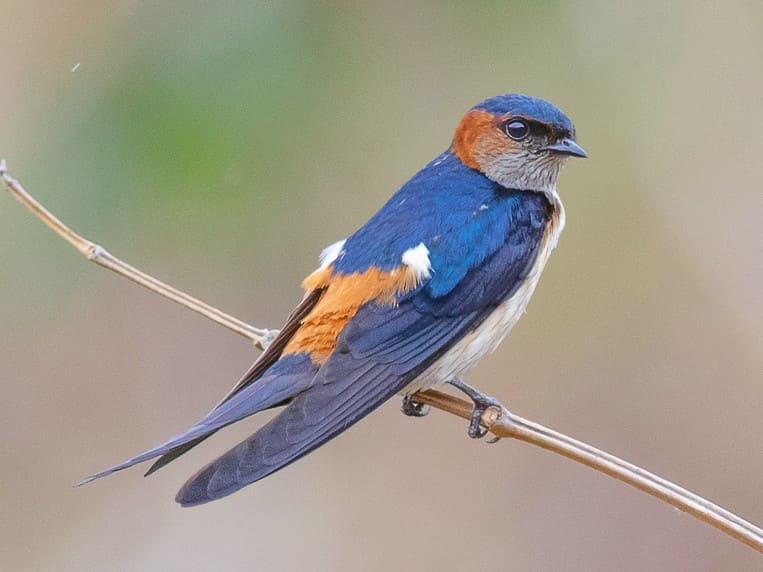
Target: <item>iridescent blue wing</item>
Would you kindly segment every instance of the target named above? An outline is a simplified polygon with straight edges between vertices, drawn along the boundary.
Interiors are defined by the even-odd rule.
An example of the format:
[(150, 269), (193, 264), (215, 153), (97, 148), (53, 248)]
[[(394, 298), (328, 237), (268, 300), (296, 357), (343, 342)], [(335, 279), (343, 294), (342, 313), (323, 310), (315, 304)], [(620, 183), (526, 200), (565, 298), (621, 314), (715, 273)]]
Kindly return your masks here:
[(253, 435), (204, 468), (187, 482), (175, 499), (184, 506), (201, 504), (227, 495), (280, 469), (341, 433), (404, 388), (481, 322), (522, 284), (534, 262), (542, 239), (548, 214), (547, 205), (538, 203), (538, 207), (529, 213), (520, 209), (506, 233), (503, 245), (476, 267), (469, 269), (447, 293), (435, 296), (429, 283), (425, 283), (394, 306), (369, 303), (361, 307), (339, 336), (335, 350), (318, 372), (309, 388), (295, 398), (283, 412)]

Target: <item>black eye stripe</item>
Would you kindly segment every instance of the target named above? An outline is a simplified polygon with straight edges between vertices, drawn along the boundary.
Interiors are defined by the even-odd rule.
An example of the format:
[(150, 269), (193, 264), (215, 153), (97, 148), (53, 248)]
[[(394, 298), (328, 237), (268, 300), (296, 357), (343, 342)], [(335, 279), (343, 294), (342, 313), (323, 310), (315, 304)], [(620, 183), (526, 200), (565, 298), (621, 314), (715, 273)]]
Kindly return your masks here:
[(521, 119), (511, 119), (504, 124), (504, 131), (512, 140), (520, 141), (526, 138), (530, 133), (530, 127), (526, 121)]

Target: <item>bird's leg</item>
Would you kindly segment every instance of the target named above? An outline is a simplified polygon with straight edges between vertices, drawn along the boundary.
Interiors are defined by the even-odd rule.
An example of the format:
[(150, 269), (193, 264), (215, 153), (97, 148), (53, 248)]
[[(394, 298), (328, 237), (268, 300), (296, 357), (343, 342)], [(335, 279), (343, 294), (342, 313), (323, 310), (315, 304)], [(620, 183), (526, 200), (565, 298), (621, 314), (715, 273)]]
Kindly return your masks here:
[[(447, 382), (447, 383), (455, 387), (467, 395), (473, 402), (474, 406), (468, 430), (468, 435), (472, 438), (482, 438), (487, 433), (487, 429), (482, 426), (481, 421), (482, 416), (489, 407), (493, 407), (502, 408), (501, 404), (494, 398), (486, 395), (471, 386), (467, 384), (459, 378), (455, 378)], [(496, 442), (498, 438), (490, 441), (491, 443)]]
[(401, 410), (405, 415), (415, 417), (425, 417), (429, 412), (431, 408), (427, 405), (419, 403), (414, 400), (412, 395), (405, 395), (402, 401)]

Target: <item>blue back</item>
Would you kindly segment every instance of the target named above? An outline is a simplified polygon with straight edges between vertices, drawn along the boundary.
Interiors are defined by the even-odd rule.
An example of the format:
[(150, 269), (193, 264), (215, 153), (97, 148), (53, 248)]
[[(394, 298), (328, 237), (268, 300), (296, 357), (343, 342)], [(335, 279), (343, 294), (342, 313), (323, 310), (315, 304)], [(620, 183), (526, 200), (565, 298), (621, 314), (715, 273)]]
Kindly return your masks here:
[(335, 262), (335, 271), (342, 274), (364, 271), (373, 266), (388, 272), (400, 266), (402, 254), (408, 249), (423, 243), (428, 247), (433, 270), (431, 279), (422, 286), (431, 297), (442, 297), (452, 290), (471, 268), (477, 267), (503, 246), (511, 229), (513, 239), (526, 242), (525, 247), (534, 250), (550, 213), (548, 202), (541, 193), (505, 189), (479, 172), (466, 166), (448, 150), (428, 164), (390, 198), (388, 202), (360, 229), (348, 238), (342, 253)]

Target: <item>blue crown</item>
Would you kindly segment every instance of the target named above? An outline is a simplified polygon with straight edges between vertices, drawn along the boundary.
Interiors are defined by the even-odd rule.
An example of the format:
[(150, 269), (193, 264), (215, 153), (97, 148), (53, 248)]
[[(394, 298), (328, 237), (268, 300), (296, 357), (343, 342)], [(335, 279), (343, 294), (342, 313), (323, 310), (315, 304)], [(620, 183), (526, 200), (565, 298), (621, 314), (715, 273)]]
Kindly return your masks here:
[(507, 94), (489, 98), (472, 108), (487, 111), (496, 115), (503, 115), (508, 113), (512, 115), (519, 115), (549, 124), (559, 131), (574, 132), (574, 127), (570, 119), (558, 108), (545, 100), (521, 94)]

